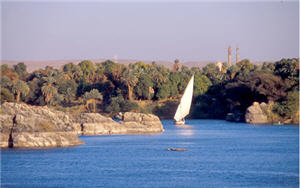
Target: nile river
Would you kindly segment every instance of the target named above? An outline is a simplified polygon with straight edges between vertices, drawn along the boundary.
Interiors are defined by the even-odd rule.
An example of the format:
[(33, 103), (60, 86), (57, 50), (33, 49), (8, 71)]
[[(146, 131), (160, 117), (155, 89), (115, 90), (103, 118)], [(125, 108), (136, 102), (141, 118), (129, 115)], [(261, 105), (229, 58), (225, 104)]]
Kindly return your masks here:
[[(163, 120), (165, 132), (155, 135), (124, 135), (102, 136), (83, 136), (79, 138), (87, 144), (78, 147), (47, 149), (13, 149), (1, 151), (1, 187), (19, 187), (24, 188), (47, 187), (65, 187), (69, 188), (80, 187), (130, 188), (134, 187), (138, 188), (145, 187), (153, 188), (160, 187), (196, 188), (205, 187), (299, 187), (299, 126), (291, 126), (252, 125), (241, 123), (233, 123), (217, 120), (187, 120), (188, 127), (175, 127), (172, 121)], [(189, 151), (166, 151), (167, 148), (185, 148)]]

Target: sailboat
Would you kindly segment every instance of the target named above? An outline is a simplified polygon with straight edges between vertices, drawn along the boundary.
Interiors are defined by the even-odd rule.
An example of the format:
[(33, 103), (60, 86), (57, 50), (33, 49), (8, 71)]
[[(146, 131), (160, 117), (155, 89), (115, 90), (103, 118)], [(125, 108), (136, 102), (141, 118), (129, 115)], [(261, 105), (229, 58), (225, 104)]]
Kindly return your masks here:
[(174, 117), (175, 123), (175, 125), (184, 125), (185, 123), (185, 122), (184, 118), (189, 114), (192, 100), (193, 93), (194, 75), (193, 75), (188, 83), (188, 84), (181, 99)]

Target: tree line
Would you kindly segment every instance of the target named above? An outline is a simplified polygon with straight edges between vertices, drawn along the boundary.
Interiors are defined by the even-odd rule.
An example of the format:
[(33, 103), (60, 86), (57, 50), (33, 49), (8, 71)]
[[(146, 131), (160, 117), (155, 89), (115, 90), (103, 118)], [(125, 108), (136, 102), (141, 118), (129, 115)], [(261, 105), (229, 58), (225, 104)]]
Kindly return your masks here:
[(6, 64), (1, 65), (1, 104), (5, 101), (14, 102), (23, 102), (33, 105), (60, 107), (64, 108), (78, 106), (85, 106), (84, 110), (112, 114), (122, 111), (132, 111), (152, 113), (159, 115), (165, 112), (174, 112), (180, 98), (191, 76), (195, 75), (193, 104), (191, 118), (213, 118), (224, 119), (227, 113), (243, 113), (254, 101), (267, 103), (274, 102), (273, 112), (284, 118), (290, 117), (300, 110), (294, 105), (298, 104), (299, 82), (299, 59), (283, 59), (274, 63), (268, 62), (258, 65), (252, 64), (249, 60), (245, 59), (232, 66), (222, 63), (221, 67), (211, 63), (202, 68), (198, 67), (189, 68), (180, 64), (179, 60), (175, 60), (173, 70), (154, 62), (147, 64), (140, 62), (133, 63), (128, 65), (118, 64), (109, 60), (99, 63), (94, 63), (88, 60), (83, 61), (78, 64), (70, 63), (64, 65), (58, 69), (48, 66), (43, 69), (28, 73), (25, 63), (19, 63), (11, 67)]

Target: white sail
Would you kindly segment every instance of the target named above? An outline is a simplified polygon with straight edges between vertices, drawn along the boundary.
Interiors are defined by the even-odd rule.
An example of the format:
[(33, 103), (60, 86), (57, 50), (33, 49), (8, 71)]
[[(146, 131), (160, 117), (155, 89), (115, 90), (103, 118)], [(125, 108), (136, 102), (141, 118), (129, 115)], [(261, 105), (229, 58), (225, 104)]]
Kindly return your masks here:
[(180, 103), (175, 114), (174, 118), (176, 121), (180, 121), (181, 120), (186, 116), (189, 114), (192, 100), (193, 92), (194, 75), (193, 75), (188, 84), (181, 99)]

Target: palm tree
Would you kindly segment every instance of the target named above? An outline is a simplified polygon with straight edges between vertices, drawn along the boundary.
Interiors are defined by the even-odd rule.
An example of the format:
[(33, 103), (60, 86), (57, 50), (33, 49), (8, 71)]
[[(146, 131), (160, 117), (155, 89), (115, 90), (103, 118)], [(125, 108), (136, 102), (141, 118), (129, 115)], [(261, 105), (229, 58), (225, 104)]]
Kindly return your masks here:
[(44, 96), (46, 104), (48, 104), (56, 93), (57, 93), (57, 88), (55, 87), (51, 84), (45, 84), (41, 89), (42, 93)]
[(12, 86), (12, 82), (11, 79), (6, 76), (1, 76), (0, 78), (0, 82), (1, 88), (10, 88)]
[(72, 63), (69, 63), (65, 65), (64, 64), (63, 69), (64, 73), (71, 79), (75, 79), (76, 80), (80, 79), (83, 75), (83, 73), (80, 67), (81, 66), (78, 66)]
[(157, 83), (161, 84), (166, 82), (168, 78), (168, 76), (165, 76), (161, 73), (157, 71), (152, 71), (154, 72), (150, 73), (150, 76), (152, 80), (156, 83)]
[(178, 72), (180, 67), (179, 62), (179, 61), (177, 58), (174, 62), (173, 69), (174, 72)]
[(27, 83), (21, 80), (19, 80), (13, 85), (12, 90), (16, 95), (16, 102), (19, 103), (20, 98), (21, 94), (24, 96), (26, 96), (29, 92), (30, 89), (29, 88), (27, 84), (25, 84)]
[(54, 79), (53, 77), (48, 77), (44, 79), (45, 81), (45, 82), (41, 89), (43, 95), (45, 100), (46, 104), (50, 104), (49, 103), (55, 94), (57, 94), (58, 90), (57, 89), (53, 84), (55, 80)]
[(65, 99), (68, 104), (70, 104), (71, 98), (72, 100), (75, 96), (75, 94), (73, 90), (71, 89), (73, 88), (67, 88), (65, 96), (67, 97)]
[(127, 85), (128, 91), (128, 98), (131, 102), (133, 100), (132, 93), (133, 95), (133, 91), (132, 88), (137, 84), (138, 80), (138, 76), (137, 72), (132, 69), (128, 69), (123, 72), (123, 74), (122, 81)]
[(86, 103), (86, 107), (89, 111), (89, 104), (91, 104), (92, 102), (93, 106), (93, 112), (97, 111), (96, 110), (96, 100), (99, 99), (97, 100), (102, 100), (103, 98), (102, 94), (96, 89), (92, 89), (92, 90), (88, 92), (85, 92), (84, 96), (83, 94), (83, 97)]

